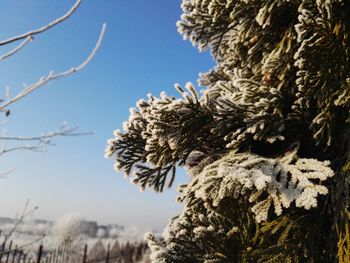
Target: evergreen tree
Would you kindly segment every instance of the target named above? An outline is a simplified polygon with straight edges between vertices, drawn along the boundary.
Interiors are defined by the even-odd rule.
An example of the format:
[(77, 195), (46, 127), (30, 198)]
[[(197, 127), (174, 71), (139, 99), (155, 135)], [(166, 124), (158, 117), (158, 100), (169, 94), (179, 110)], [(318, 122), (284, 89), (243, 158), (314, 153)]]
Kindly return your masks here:
[(149, 95), (147, 100), (140, 100), (131, 112), (123, 132), (115, 131), (115, 138), (108, 141), (106, 156), (116, 158), (115, 167), (132, 176), (132, 180), (142, 188), (152, 187), (159, 192), (172, 184), (177, 166), (184, 166), (191, 176), (188, 184), (179, 187), (179, 201), (184, 203), (184, 211), (172, 220), (161, 238), (150, 234), (146, 237), (152, 250), (152, 262), (350, 262), (349, 208), (350, 138), (349, 122), (350, 96), (350, 0), (182, 0), (183, 15), (178, 23), (179, 32), (201, 51), (210, 50), (217, 63), (214, 69), (200, 76), (199, 84), (207, 88), (199, 96), (191, 83), (183, 87), (175, 85), (180, 94), (179, 98), (168, 97), (164, 92), (158, 97)]

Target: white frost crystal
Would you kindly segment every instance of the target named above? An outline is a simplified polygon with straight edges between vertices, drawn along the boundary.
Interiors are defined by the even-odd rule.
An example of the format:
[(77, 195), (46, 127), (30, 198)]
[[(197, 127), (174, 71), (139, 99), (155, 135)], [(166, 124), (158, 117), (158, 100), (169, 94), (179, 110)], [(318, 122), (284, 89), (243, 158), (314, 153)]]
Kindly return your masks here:
[(195, 177), (182, 193), (183, 197), (190, 196), (203, 200), (208, 203), (211, 203), (214, 207), (219, 206), (221, 201), (225, 198), (229, 197), (239, 198), (240, 195), (249, 195), (249, 201), (253, 203), (252, 212), (255, 214), (257, 223), (268, 220), (268, 211), (272, 205), (276, 215), (281, 215), (283, 208), (289, 208), (293, 201), (296, 206), (309, 210), (310, 208), (317, 207), (317, 199), (318, 195), (324, 195), (328, 193), (328, 189), (323, 185), (320, 184), (335, 174), (329, 166), (331, 162), (327, 161), (322, 162), (314, 159), (297, 158), (295, 151), (280, 159), (270, 159), (247, 153), (239, 154), (230, 153), (222, 158), (205, 167), (201, 173)]

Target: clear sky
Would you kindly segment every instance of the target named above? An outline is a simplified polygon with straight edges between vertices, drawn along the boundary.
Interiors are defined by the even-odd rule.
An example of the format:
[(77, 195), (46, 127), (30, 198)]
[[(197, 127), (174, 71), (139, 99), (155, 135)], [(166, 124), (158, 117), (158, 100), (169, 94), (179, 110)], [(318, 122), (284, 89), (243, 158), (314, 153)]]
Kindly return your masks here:
[[(100, 50), (92, 62), (82, 71), (72, 76), (53, 82), (10, 107), (11, 115), (7, 127), (8, 135), (33, 136), (56, 128), (65, 120), (72, 126), (79, 125), (81, 131), (95, 131), (92, 136), (58, 138), (54, 140), (56, 146), (47, 148), (47, 153), (35, 153), (26, 151), (10, 153), (0, 157), (1, 171), (17, 168), (8, 178), (0, 180), (0, 216), (15, 216), (22, 208), (29, 197), (33, 206), (38, 205), (39, 209), (35, 214), (37, 218), (54, 219), (66, 213), (76, 213), (92, 220), (97, 220), (101, 223), (114, 223), (159, 229), (166, 225), (168, 218), (177, 214), (181, 208), (175, 201), (176, 187), (161, 194), (148, 191), (141, 193), (138, 188), (113, 169), (113, 161), (104, 159), (104, 151), (106, 140), (112, 137), (113, 130), (121, 128), (122, 122), (128, 118), (128, 109), (134, 106), (137, 100), (150, 92), (156, 96), (163, 90), (170, 94), (177, 95), (172, 84), (177, 83), (183, 85), (189, 81), (196, 83), (199, 72), (207, 72), (214, 64), (209, 53), (200, 53), (178, 34), (175, 24), (181, 14), (180, 1), (148, 0), (129, 1), (125, 0), (85, 0), (79, 9), (69, 20), (44, 34), (40, 35), (21, 52), (11, 58), (0, 63), (0, 89), (10, 85), (12, 94), (20, 90), (23, 82), (31, 83), (52, 70), (57, 72), (79, 64), (90, 51), (94, 45), (103, 22), (107, 22), (107, 32)], [(71, 0), (50, 1), (38, 0), (1, 0), (0, 5), (0, 35), (1, 39), (41, 26), (65, 13), (75, 1)], [(187, 177), (183, 171), (178, 174), (177, 182), (187, 182)], [(1, 48), (0, 53), (6, 52), (7, 48)]]

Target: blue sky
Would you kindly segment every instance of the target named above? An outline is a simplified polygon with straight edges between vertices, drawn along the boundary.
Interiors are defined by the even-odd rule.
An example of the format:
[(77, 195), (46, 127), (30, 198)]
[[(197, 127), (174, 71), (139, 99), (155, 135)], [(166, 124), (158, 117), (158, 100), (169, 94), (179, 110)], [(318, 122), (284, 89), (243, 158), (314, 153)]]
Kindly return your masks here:
[[(54, 140), (56, 146), (47, 148), (47, 153), (15, 152), (0, 157), (0, 166), (2, 171), (17, 168), (8, 178), (0, 180), (0, 216), (13, 216), (20, 211), (29, 197), (33, 206), (38, 205), (39, 209), (34, 215), (39, 218), (54, 219), (66, 213), (75, 213), (102, 223), (115, 223), (160, 229), (168, 223), (168, 218), (177, 214), (181, 208), (175, 201), (176, 187), (161, 194), (148, 191), (142, 193), (119, 173), (114, 172), (113, 161), (104, 159), (104, 151), (106, 140), (112, 137), (113, 130), (121, 128), (122, 122), (128, 118), (128, 109), (134, 106), (137, 100), (149, 93), (157, 95), (163, 90), (170, 94), (176, 95), (174, 83), (184, 84), (189, 81), (196, 83), (199, 73), (207, 71), (215, 65), (209, 53), (200, 53), (178, 34), (175, 24), (181, 14), (180, 1), (149, 0), (129, 1), (125, 0), (111, 1), (85, 0), (75, 14), (66, 22), (37, 37), (20, 53), (0, 63), (0, 90), (7, 86), (11, 87), (12, 95), (21, 89), (23, 82), (30, 84), (51, 70), (57, 72), (79, 64), (91, 50), (94, 45), (103, 22), (107, 22), (107, 32), (100, 50), (92, 62), (82, 71), (72, 76), (53, 82), (13, 105), (7, 129), (9, 135), (33, 136), (56, 128), (65, 120), (72, 126), (78, 125), (81, 131), (95, 131), (93, 136), (59, 138)], [(3, 39), (42, 25), (62, 15), (74, 4), (74, 0), (49, 1), (39, 0), (1, 0), (0, 5), (0, 38)], [(176, 182), (187, 182), (187, 176), (181, 171)], [(9, 47), (0, 49), (1, 54)]]

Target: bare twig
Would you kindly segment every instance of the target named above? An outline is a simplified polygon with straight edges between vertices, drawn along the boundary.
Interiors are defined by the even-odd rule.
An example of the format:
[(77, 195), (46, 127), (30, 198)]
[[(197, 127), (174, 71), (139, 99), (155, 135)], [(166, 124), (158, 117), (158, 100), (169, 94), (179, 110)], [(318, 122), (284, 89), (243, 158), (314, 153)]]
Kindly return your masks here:
[(1, 56), (0, 57), (0, 61), (5, 59), (13, 55), (18, 52), (26, 45), (30, 42), (31, 42), (33, 38), (31, 37), (33, 36), (28, 36), (26, 39), (17, 46), (8, 52), (4, 54)]
[(6, 178), (7, 178), (7, 174), (8, 175), (15, 171), (15, 168), (12, 169), (2, 173), (0, 173), (0, 177), (1, 179)]
[(62, 22), (68, 18), (74, 13), (81, 3), (81, 0), (77, 0), (76, 2), (66, 14), (53, 21), (46, 25), (37, 29), (29, 31), (25, 33), (12, 37), (9, 38), (0, 42), (0, 46), (6, 45), (20, 40), (25, 39), (28, 37), (33, 37), (33, 36), (41, 33), (48, 30), (49, 29)]
[(0, 121), (0, 126), (3, 126), (7, 124), (8, 123), (8, 119), (6, 117), (4, 120)]
[(45, 141), (54, 137), (61, 136), (74, 136), (91, 135), (94, 133), (92, 132), (85, 132), (75, 133), (73, 132), (79, 128), (77, 127), (73, 128), (72, 128), (62, 131), (58, 130), (54, 132), (50, 132), (46, 134), (39, 136), (32, 137), (14, 136), (0, 136), (0, 140), (4, 140), (23, 141)]
[[(19, 150), (28, 150), (40, 152), (44, 151), (44, 145), (54, 145), (51, 141), (52, 138), (62, 136), (75, 136), (92, 135), (94, 132), (74, 132), (79, 128), (77, 127), (70, 128), (65, 122), (57, 130), (53, 132), (51, 131), (45, 134), (38, 136), (29, 137), (17, 136), (6, 136), (6, 130), (4, 130), (3, 134), (0, 138), (0, 143), (2, 140), (2, 147), (0, 150), (0, 156), (7, 153)], [(8, 148), (6, 146), (6, 141), (25, 141), (38, 142), (37, 144), (31, 145), (21, 145)]]
[(55, 80), (72, 74), (79, 71), (85, 67), (92, 59), (95, 55), (102, 42), (105, 32), (106, 28), (106, 24), (103, 24), (100, 34), (95, 46), (89, 55), (81, 64), (76, 67), (72, 67), (71, 69), (58, 73), (55, 74), (52, 70), (48, 75), (41, 78), (36, 82), (27, 86), (14, 97), (13, 98), (8, 100), (2, 104), (0, 106), (0, 111), (4, 111), (6, 107), (15, 102), (19, 100), (35, 90), (53, 80)]
[(7, 148), (1, 150), (0, 152), (0, 156), (6, 153), (7, 153), (19, 150), (27, 150), (39, 152), (43, 152), (44, 150), (42, 146), (44, 145), (40, 144), (38, 145), (23, 145)]
[(15, 231), (20, 224), (22, 223), (25, 218), (33, 214), (36, 209), (37, 211), (38, 207), (34, 207), (34, 208), (28, 211), (28, 207), (30, 202), (30, 200), (28, 199), (20, 216), (17, 218), (15, 223), (11, 230), (5, 236), (5, 241), (3, 242), (6, 242)]
[[(0, 152), (4, 150), (6, 147), (6, 142), (4, 139), (1, 144), (1, 148)], [(2, 136), (7, 136), (7, 131), (5, 128), (2, 132)]]

